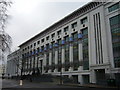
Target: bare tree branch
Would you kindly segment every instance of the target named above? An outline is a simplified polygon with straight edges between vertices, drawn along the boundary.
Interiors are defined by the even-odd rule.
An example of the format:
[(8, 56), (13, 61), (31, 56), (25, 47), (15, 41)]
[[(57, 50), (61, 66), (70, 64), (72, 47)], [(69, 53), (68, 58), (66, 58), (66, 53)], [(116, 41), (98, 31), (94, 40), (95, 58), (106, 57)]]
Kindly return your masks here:
[(0, 0), (0, 62), (2, 62), (3, 66), (4, 67), (6, 63), (5, 58), (6, 55), (8, 55), (6, 54), (10, 52), (11, 45), (12, 43), (12, 39), (5, 31), (6, 23), (8, 19), (9, 15), (7, 13), (7, 9), (10, 5), (11, 7), (12, 2), (8, 0)]

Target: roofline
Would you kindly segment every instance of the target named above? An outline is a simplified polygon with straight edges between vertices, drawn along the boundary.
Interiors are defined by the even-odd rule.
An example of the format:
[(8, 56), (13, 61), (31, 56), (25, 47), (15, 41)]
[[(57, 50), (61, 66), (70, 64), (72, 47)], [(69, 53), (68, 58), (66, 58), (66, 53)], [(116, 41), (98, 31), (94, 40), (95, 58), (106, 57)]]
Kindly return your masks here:
[(90, 1), (92, 2), (89, 2), (83, 6), (74, 11), (60, 20), (56, 22), (52, 25), (47, 28), (39, 33), (28, 40), (18, 46), (19, 47), (23, 46), (24, 45), (28, 42), (42, 34), (48, 30), (52, 28), (64, 20), (73, 15), (78, 11), (82, 9), (91, 3), (95, 1)]

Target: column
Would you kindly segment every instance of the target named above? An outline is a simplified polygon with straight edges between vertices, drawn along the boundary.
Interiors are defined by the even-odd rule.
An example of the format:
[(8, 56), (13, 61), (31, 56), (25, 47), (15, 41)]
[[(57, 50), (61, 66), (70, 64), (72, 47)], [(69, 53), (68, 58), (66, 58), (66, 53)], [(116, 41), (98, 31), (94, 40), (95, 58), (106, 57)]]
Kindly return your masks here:
[(83, 79), (81, 74), (79, 75), (78, 76), (78, 81), (82, 86), (83, 82)]
[(35, 71), (35, 62), (36, 56), (33, 56), (33, 67)]
[(32, 55), (31, 60), (31, 68), (33, 71), (33, 65), (34, 57)]
[(79, 59), (80, 65), (78, 69), (78, 71), (84, 70), (83, 69), (83, 64), (82, 66), (83, 59), (83, 55), (82, 44), (82, 40), (77, 41), (79, 42), (79, 52), (78, 50), (79, 54)]
[(37, 57), (39, 56), (35, 55), (35, 68), (37, 68), (37, 60), (38, 58)]
[(105, 68), (105, 75), (106, 73), (109, 77), (106, 78), (108, 79), (110, 78), (115, 79), (115, 74), (113, 72), (112, 74), (111, 67), (110, 65), (109, 67)]
[(27, 68), (28, 70), (29, 61), (29, 57), (27, 57)]
[[(43, 62), (43, 67), (47, 67), (46, 66), (46, 53), (44, 53)], [(46, 71), (45, 68), (43, 68), (43, 73)]]
[(28, 71), (28, 66), (29, 58), (27, 56), (27, 63), (26, 67), (27, 65), (27, 69)]
[[(56, 47), (55, 49), (55, 65), (59, 64), (58, 63), (58, 51)], [(54, 72), (57, 72), (58, 70), (58, 68), (55, 68)]]
[[(49, 66), (51, 66), (51, 60), (52, 62), (51, 58), (52, 60), (52, 54), (50, 50), (49, 57)], [(50, 70), (49, 68), (48, 73), (51, 73), (51, 69)]]
[[(65, 53), (64, 46), (62, 46), (62, 56), (61, 60), (62, 58), (61, 63), (64, 64), (65, 62)], [(66, 69), (62, 67), (62, 72), (66, 71), (64, 70)]]
[(43, 62), (43, 66), (46, 66), (46, 53), (44, 53)]
[(28, 59), (28, 69), (30, 69), (30, 56)]
[[(70, 59), (69, 59), (71, 64), (71, 61), (73, 64), (73, 46), (71, 42), (70, 44), (70, 48), (69, 52), (70, 50), (69, 55)], [(73, 71), (73, 67), (70, 66), (69, 71)]]
[(89, 70), (91, 71), (90, 74), (90, 83), (96, 83), (96, 75), (94, 70)]
[(29, 68), (30, 66), (30, 71), (31, 73), (32, 65), (32, 57), (30, 55), (30, 63)]

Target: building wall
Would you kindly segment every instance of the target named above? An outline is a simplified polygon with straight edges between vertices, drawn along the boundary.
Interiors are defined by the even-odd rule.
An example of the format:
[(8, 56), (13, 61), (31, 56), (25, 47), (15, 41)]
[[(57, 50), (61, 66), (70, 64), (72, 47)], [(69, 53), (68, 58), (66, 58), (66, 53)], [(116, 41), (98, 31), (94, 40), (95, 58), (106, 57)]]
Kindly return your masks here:
[(8, 57), (7, 64), (6, 75), (13, 76), (20, 75), (21, 68), (20, 64), (21, 65), (20, 57), (21, 55), (19, 50), (18, 50), (14, 52), (9, 55), (8, 55), (7, 59)]
[[(87, 4), (85, 7), (79, 9), (75, 12), (72, 13), (70, 18), (70, 14), (68, 17), (64, 18), (64, 21), (60, 21), (56, 24), (47, 29), (43, 32), (32, 38), (21, 45), (20, 46), (20, 52), (21, 52), (20, 56), (22, 60), (23, 64), (22, 63), (23, 70), (22, 74), (25, 75), (39, 72), (43, 74), (61, 75), (60, 74), (61, 71), (63, 76), (68, 76), (69, 78), (73, 77), (78, 82), (82, 84), (87, 83), (104, 83), (107, 78), (115, 78), (114, 72), (115, 73), (119, 72), (119, 67), (115, 68), (114, 63), (113, 51), (111, 35), (110, 18), (114, 16), (119, 14), (120, 9), (119, 8), (110, 12), (109, 13), (108, 8), (114, 4), (115, 4), (115, 2), (111, 2), (103, 3), (93, 2), (95, 3), (91, 3)], [(68, 30), (64, 31), (66, 27), (69, 27)], [(49, 35), (49, 39), (47, 41), (46, 39)], [(64, 37), (68, 36), (68, 38)], [(59, 41), (57, 40), (61, 40), (61, 42)], [(61, 29), (61, 34), (60, 32)], [(105, 78), (102, 77), (104, 76)]]

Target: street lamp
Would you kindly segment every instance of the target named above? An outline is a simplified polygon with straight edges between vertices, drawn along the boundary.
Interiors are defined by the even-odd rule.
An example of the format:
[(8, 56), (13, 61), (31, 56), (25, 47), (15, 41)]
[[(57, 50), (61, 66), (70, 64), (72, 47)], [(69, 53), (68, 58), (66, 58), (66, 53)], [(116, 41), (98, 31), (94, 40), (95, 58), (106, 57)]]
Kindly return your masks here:
[(60, 77), (60, 83), (62, 86), (62, 64), (61, 62), (61, 66)]
[(22, 62), (21, 71), (20, 83), (20, 85), (23, 85), (23, 77), (22, 72), (23, 74), (23, 69), (24, 63), (22, 58)]
[(22, 74), (23, 70), (23, 68), (22, 66), (21, 72), (20, 83), (21, 86), (23, 83), (23, 78)]

